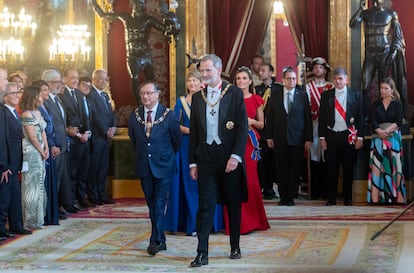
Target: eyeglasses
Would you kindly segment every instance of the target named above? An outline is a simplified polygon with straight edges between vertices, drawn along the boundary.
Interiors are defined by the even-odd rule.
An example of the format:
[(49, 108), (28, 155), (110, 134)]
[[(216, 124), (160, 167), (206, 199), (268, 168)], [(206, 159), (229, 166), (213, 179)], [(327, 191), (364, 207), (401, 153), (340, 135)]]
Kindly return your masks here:
[(139, 92), (140, 96), (144, 97), (142, 96), (150, 96), (154, 94), (155, 93), (159, 93), (156, 91), (149, 91), (145, 92), (141, 92), (140, 93)]
[(10, 92), (5, 95), (20, 95), (24, 92), (20, 91), (15, 91), (17, 92)]
[(288, 77), (283, 79), (290, 80), (295, 80), (298, 78), (294, 77)]

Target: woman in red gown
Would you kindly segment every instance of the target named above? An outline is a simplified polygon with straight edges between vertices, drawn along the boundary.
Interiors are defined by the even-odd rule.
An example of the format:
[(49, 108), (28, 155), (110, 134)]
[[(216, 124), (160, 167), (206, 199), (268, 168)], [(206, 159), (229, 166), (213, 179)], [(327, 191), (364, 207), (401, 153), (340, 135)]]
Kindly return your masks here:
[[(242, 203), (241, 216), (241, 234), (246, 234), (255, 230), (266, 230), (270, 227), (267, 219), (257, 172), (257, 162), (260, 158), (259, 140), (260, 136), (256, 129), (261, 129), (264, 127), (263, 100), (259, 95), (253, 94), (252, 78), (252, 73), (250, 69), (246, 67), (240, 67), (237, 71), (235, 78), (236, 85), (243, 91), (246, 110), (248, 116), (249, 134), (249, 139), (246, 145), (246, 149), (244, 157), (246, 168), (246, 172), (248, 192), (248, 202)], [(229, 226), (226, 208), (225, 210), (225, 220), (226, 234), (229, 234)]]

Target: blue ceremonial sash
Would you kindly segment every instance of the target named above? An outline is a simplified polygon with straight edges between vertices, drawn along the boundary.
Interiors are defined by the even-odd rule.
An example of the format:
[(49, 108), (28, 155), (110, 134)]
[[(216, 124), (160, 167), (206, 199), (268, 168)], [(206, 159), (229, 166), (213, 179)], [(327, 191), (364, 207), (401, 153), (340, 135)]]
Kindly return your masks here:
[(259, 147), (259, 142), (258, 138), (256, 134), (256, 131), (250, 128), (249, 127), (248, 135), (251, 142), (254, 148), (251, 155), (251, 159), (257, 161), (261, 159), (260, 153), (261, 149), (260, 145)]

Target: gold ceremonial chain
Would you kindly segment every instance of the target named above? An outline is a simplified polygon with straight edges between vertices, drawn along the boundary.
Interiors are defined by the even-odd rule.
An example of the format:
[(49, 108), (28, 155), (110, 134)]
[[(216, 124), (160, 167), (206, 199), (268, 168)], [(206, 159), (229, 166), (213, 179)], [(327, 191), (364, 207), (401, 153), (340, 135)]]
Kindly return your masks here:
[(202, 97), (206, 104), (212, 108), (214, 108), (219, 102), (223, 97), (228, 90), (231, 86), (233, 84), (228, 83), (225, 88), (221, 93), (217, 101), (213, 104), (209, 103), (205, 94), (206, 93), (202, 91), (201, 93)]
[(151, 133), (151, 130), (153, 126), (158, 124), (164, 121), (167, 114), (172, 110), (167, 107), (164, 113), (162, 114), (160, 118), (151, 123), (147, 123), (143, 120), (141, 118), (139, 114), (139, 109), (137, 108), (136, 107), (135, 112), (136, 118), (138, 122), (146, 127), (146, 136), (149, 137)]

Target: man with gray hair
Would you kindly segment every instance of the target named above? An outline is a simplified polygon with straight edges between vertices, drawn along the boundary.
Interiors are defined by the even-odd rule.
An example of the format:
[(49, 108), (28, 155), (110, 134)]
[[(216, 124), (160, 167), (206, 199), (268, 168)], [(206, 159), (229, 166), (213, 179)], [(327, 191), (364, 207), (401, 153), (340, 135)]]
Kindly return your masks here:
[(205, 88), (193, 96), (191, 111), (189, 159), (190, 167), (190, 174), (193, 179), (198, 181), (199, 205), (197, 214), (196, 225), (198, 241), (197, 256), (191, 263), (191, 267), (199, 267), (208, 264), (208, 247), (209, 234), (213, 225), (214, 215), (217, 201), (224, 203), (227, 207), (230, 230), (230, 259), (241, 259), (241, 254), (239, 245), (240, 237), (241, 203), (247, 201), (247, 186), (243, 161), (248, 134), (248, 127), (247, 116), (242, 91), (237, 87), (221, 79), (222, 65), (221, 59), (214, 54), (207, 54), (201, 58), (199, 68)]
[(102, 69), (96, 69), (92, 75), (92, 86), (88, 97), (91, 107), (92, 152), (88, 178), (88, 197), (91, 202), (97, 205), (112, 204), (115, 202), (106, 194), (106, 185), (109, 163), (109, 147), (110, 141), (116, 132), (115, 121), (115, 116), (108, 96), (104, 89), (106, 88), (108, 81), (108, 75), (106, 70)]
[(363, 144), (364, 111), (362, 98), (360, 90), (354, 90), (347, 87), (348, 77), (346, 70), (342, 68), (336, 68), (333, 72), (333, 80), (334, 88), (322, 93), (320, 102), (318, 130), (321, 148), (325, 152), (327, 176), (327, 206), (336, 205), (337, 189), (339, 170), (339, 165), (342, 164), (343, 170), (343, 183), (344, 205), (348, 207), (352, 205), (353, 166), (356, 158), (356, 149), (362, 148)]
[[(54, 127), (56, 135), (56, 143), (52, 143), (49, 148), (51, 157), (56, 160), (56, 171), (57, 175), (59, 196), (58, 198), (60, 207), (59, 210), (59, 215), (60, 219), (66, 219), (67, 209), (72, 207), (72, 195), (68, 173), (68, 143), (66, 119), (66, 114), (62, 103), (58, 95), (61, 92), (62, 82), (61, 74), (55, 69), (46, 69), (40, 78), (48, 83), (50, 91), (49, 99), (44, 102), (45, 107), (52, 117), (54, 121)], [(68, 211), (72, 213), (76, 211)]]
[[(3, 100), (2, 109), (0, 115), (2, 119), (0, 120), (2, 129), (7, 128), (5, 134), (1, 133), (2, 142), (0, 154), (4, 163), (0, 163), (0, 171), (2, 175), (0, 183), (0, 237), (15, 237), (11, 234), (32, 234), (30, 230), (24, 229), (23, 225), (21, 195), (21, 189), (18, 175), (22, 167), (22, 142), (23, 134), (22, 127), (19, 116), (16, 110), (16, 107), (19, 101), (21, 93), (15, 83), (7, 83), (4, 90), (0, 93)], [(6, 220), (8, 220), (9, 226), (9, 232), (6, 231), (5, 226)], [(4, 136), (6, 140), (4, 143)]]

